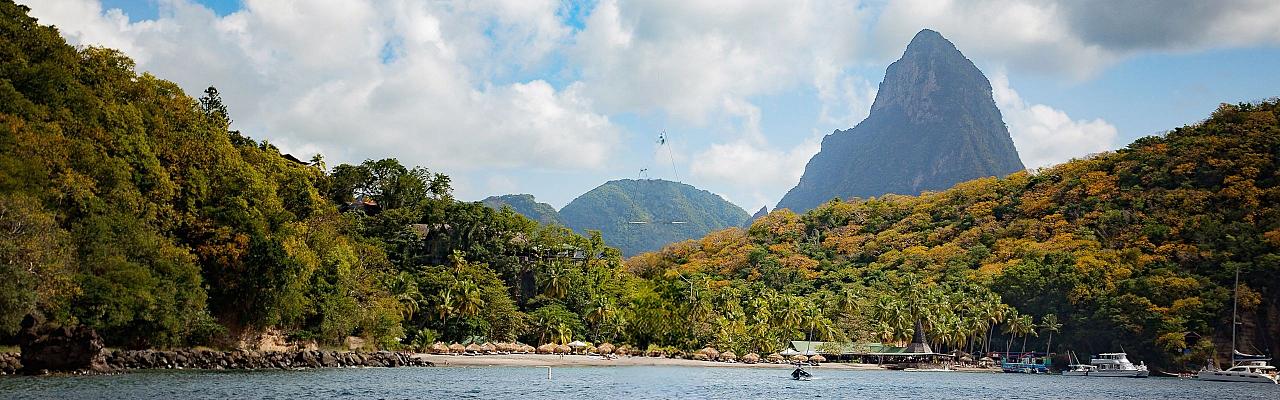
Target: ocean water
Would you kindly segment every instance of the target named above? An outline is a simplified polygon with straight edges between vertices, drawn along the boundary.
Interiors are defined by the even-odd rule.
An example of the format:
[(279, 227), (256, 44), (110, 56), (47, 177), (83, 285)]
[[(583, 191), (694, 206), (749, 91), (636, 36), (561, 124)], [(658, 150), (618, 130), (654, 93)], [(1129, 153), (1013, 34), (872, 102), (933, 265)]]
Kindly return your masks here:
[(1207, 382), (1169, 378), (1126, 379), (1007, 374), (880, 371), (865, 371), (813, 368), (814, 381), (796, 381), (789, 379), (789, 368), (708, 368), (665, 366), (624, 366), (616, 367), (554, 367), (548, 380), (546, 367), (462, 367), (329, 369), (290, 371), (148, 371), (106, 376), (0, 377), (0, 399), (312, 399), (349, 398), (357, 399), (586, 398), (601, 400), (695, 398), (748, 399), (846, 398), (939, 399), (1226, 399), (1280, 399), (1280, 385)]

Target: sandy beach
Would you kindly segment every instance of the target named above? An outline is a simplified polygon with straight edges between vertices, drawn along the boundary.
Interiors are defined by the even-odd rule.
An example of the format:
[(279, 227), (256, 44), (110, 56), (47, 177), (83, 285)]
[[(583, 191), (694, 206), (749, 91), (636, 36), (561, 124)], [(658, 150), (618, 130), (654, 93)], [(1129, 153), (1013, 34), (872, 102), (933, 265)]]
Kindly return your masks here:
[[(622, 357), (607, 359), (597, 356), (572, 355), (523, 354), (466, 356), (460, 355), (442, 355), (421, 353), (414, 356), (433, 363), (438, 367), (457, 366), (637, 366), (677, 366), (739, 368), (770, 368), (790, 370), (793, 366), (786, 364), (759, 363), (755, 364), (718, 362), (652, 357)], [(816, 367), (808, 368), (862, 370), (883, 370), (881, 366), (873, 364), (837, 363), (823, 363)], [(1000, 370), (964, 368), (958, 368), (956, 372), (998, 372)]]

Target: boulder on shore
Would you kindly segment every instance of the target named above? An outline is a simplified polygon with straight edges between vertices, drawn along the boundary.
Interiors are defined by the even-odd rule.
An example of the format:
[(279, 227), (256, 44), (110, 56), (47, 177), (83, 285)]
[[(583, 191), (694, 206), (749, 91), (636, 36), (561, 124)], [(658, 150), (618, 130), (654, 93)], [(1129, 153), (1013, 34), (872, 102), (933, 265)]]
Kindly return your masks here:
[(21, 350), (21, 364), (25, 374), (41, 374), (49, 372), (77, 372), (86, 371), (103, 373), (112, 371), (105, 361), (104, 342), (95, 330), (84, 325), (72, 327), (38, 323), (33, 316), (29, 315), (22, 321), (19, 343)]

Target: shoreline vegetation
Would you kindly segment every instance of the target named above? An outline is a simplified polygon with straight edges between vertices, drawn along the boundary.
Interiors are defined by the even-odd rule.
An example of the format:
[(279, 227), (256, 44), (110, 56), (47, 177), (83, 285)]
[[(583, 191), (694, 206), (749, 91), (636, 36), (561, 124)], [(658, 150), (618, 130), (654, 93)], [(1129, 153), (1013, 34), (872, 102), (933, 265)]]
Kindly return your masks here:
[(389, 158), (329, 166), (322, 155), (298, 158), (236, 129), (216, 87), (196, 99), (171, 82), (135, 70), (133, 61), (115, 49), (69, 46), (53, 26), (42, 25), (11, 0), (0, 0), (0, 231), (9, 235), (0, 242), (0, 344), (19, 343), (24, 321), (101, 338), (86, 349), (243, 348), (272, 331), (289, 342), (333, 348), (356, 336), (369, 349), (424, 352), (436, 343), (619, 343), (647, 353), (690, 354), (707, 347), (738, 354), (782, 352), (795, 339), (876, 348), (919, 340), (938, 353), (1108, 352), (1123, 349), (1155, 370), (1194, 371), (1207, 359), (1230, 360), (1233, 277), (1239, 271), (1240, 348), (1280, 350), (1280, 136), (1280, 101), (1222, 105), (1202, 122), (1140, 139), (1124, 148), (1033, 171), (964, 182), (942, 192), (863, 199), (835, 199), (803, 214), (777, 209), (745, 228), (731, 228), (625, 259), (598, 231), (586, 235), (453, 197), (451, 177)]

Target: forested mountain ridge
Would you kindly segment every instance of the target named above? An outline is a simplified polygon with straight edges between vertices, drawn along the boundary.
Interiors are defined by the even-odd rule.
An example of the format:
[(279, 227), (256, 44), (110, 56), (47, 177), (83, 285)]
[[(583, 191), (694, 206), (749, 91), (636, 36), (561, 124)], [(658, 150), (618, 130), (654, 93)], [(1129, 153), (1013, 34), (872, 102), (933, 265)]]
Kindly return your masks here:
[[(269, 327), (281, 330), (292, 338), (336, 345), (352, 334), (384, 348), (413, 347), (439, 339), (486, 337), (496, 341), (545, 336), (553, 322), (559, 331), (582, 326), (587, 300), (576, 300), (580, 289), (604, 295), (620, 280), (618, 252), (560, 227), (544, 227), (517, 214), (452, 199), (449, 177), (387, 159), (326, 168), (320, 156), (303, 163), (268, 144), (228, 129), (232, 116), (212, 87), (199, 100), (186, 96), (178, 86), (147, 74), (136, 74), (131, 60), (113, 49), (69, 47), (53, 27), (43, 26), (27, 15), (28, 8), (0, 0), (0, 229), (0, 341), (10, 342), (21, 318), (31, 314), (53, 323), (86, 325), (100, 332), (108, 345), (135, 348), (205, 345), (226, 347)], [(530, 321), (523, 310), (556, 318)], [(589, 272), (607, 283), (596, 284), (579, 277)], [(574, 250), (595, 257), (573, 261)], [(532, 299), (548, 290), (554, 295)]]
[(481, 201), (485, 205), (499, 210), (505, 207), (511, 207), (513, 211), (540, 223), (545, 224), (565, 225), (557, 210), (549, 204), (536, 202), (534, 196), (527, 194), (516, 194), (512, 195), (490, 196)]
[(978, 68), (938, 32), (926, 29), (919, 32), (908, 45), (902, 57), (889, 66), (867, 118), (851, 129), (835, 132), (823, 138), (820, 151), (810, 159), (798, 184), (779, 201), (777, 208), (789, 208), (797, 212), (807, 211), (833, 198), (866, 198), (888, 194), (916, 195), (924, 191), (943, 190), (963, 181), (990, 176), (1000, 177), (1024, 168), (993, 98), (991, 84)]
[[(1125, 148), (1039, 170), (965, 182), (942, 192), (850, 202), (832, 201), (802, 215), (782, 209), (755, 223), (746, 234), (726, 231), (628, 261), (633, 272), (680, 270), (684, 274), (709, 274), (722, 281), (765, 281), (767, 286), (873, 287), (890, 281), (922, 288), (972, 284), (990, 288), (1016, 312), (985, 315), (1017, 337), (1039, 331), (1030, 348), (1046, 349), (1044, 326), (1057, 325), (1051, 350), (1088, 354), (1126, 349), (1133, 358), (1166, 368), (1191, 369), (1216, 352), (1218, 361), (1229, 361), (1233, 276), (1240, 272), (1241, 351), (1275, 354), (1280, 348), (1280, 156), (1280, 104), (1271, 100), (1256, 104), (1223, 105), (1205, 121), (1155, 137), (1141, 138)], [(909, 338), (910, 320), (923, 319), (930, 338), (945, 338), (983, 326), (968, 310), (922, 307), (879, 328), (887, 338)], [(871, 300), (871, 309), (901, 310), (912, 306), (897, 299)], [(1006, 343), (1019, 352), (1018, 339)]]
[(574, 199), (559, 212), (569, 227), (582, 234), (592, 230), (600, 230), (606, 243), (619, 249), (627, 256), (657, 250), (668, 244), (704, 236), (713, 231), (733, 226), (741, 226), (749, 217), (745, 211), (715, 194), (686, 184), (657, 179), (632, 180), (624, 179), (608, 182)]
[(133, 70), (133, 61), (110, 49), (69, 47), (54, 28), (40, 25), (10, 0), (0, 0), (0, 233), (0, 341), (10, 341), (20, 318), (31, 313), (57, 323), (87, 325), (99, 331), (111, 347), (231, 346), (244, 335), (272, 327), (295, 339), (337, 345), (350, 335), (365, 337), (382, 348), (421, 349), (435, 341), (614, 342), (678, 355), (708, 345), (742, 354), (775, 352), (798, 338), (895, 342), (911, 337), (918, 319), (937, 350), (1069, 349), (1088, 354), (1123, 348), (1153, 366), (1180, 369), (1209, 355), (1215, 338), (1219, 355), (1228, 348), (1232, 277), (1241, 271), (1242, 351), (1280, 351), (1280, 209), (1280, 105), (1275, 101), (1223, 106), (1201, 123), (1137, 141), (1123, 149), (1029, 173), (974, 180), (937, 193), (828, 203), (802, 215), (778, 209), (744, 229), (726, 229), (624, 261), (599, 235), (581, 236), (564, 227), (541, 225), (516, 213), (452, 199), (449, 177), (387, 159), (328, 167), (318, 156), (305, 164), (288, 159), (271, 145), (228, 130), (231, 114), (213, 89), (194, 100), (172, 83)]

